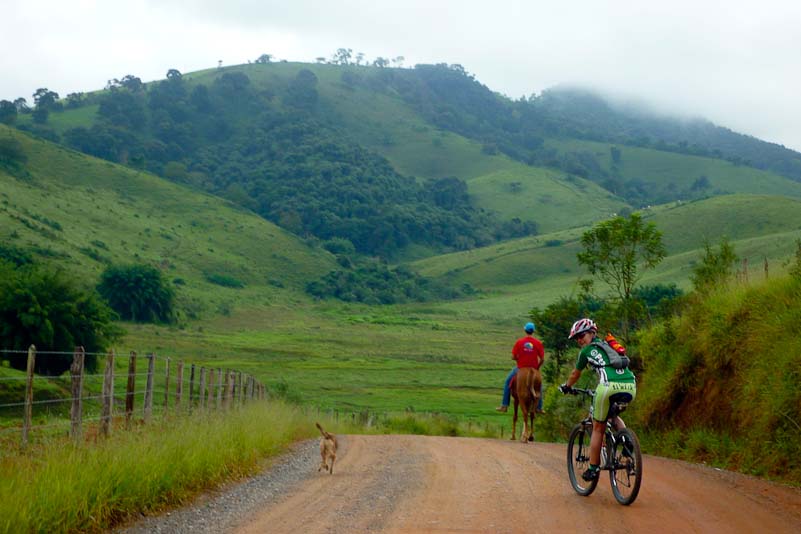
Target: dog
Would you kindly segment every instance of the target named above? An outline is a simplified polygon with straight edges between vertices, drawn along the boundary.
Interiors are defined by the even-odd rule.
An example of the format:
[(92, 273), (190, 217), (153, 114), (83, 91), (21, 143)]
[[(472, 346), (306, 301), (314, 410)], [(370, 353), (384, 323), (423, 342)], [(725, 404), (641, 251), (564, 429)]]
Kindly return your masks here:
[(322, 435), (320, 443), (321, 463), (317, 471), (325, 470), (329, 472), (329, 474), (333, 474), (333, 468), (337, 450), (337, 441), (336, 436), (324, 430), (319, 423), (316, 423), (317, 428), (319, 429)]

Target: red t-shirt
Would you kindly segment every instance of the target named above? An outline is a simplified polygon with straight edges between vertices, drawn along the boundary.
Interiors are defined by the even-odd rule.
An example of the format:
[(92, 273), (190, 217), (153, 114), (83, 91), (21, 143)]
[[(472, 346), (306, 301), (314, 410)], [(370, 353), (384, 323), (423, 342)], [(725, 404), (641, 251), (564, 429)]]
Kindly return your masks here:
[(516, 341), (511, 353), (517, 362), (517, 368), (532, 367), (538, 370), (544, 361), (544, 349), (540, 340), (530, 336), (526, 336)]

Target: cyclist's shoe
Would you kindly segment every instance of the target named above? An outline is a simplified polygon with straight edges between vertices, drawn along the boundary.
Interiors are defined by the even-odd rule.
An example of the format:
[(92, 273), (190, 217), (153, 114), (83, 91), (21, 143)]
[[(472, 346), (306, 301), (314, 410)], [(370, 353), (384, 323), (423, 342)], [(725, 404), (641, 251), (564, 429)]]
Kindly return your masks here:
[(589, 468), (583, 472), (582, 477), (585, 481), (589, 482), (598, 479), (600, 471), (600, 468), (591, 469), (593, 468)]
[(508, 408), (508, 406), (501, 405), (496, 408), (496, 411), (501, 412), (507, 412)]

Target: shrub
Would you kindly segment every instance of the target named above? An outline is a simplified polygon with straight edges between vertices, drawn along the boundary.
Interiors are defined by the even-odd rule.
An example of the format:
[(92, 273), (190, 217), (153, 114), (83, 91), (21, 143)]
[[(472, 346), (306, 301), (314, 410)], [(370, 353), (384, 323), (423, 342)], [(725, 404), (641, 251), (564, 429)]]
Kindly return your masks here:
[[(59, 272), (50, 271), (36, 265), (15, 266), (8, 262), (0, 261), (0, 347), (24, 351), (33, 343), (39, 351), (58, 351), (71, 352), (77, 346), (83, 346), (88, 353), (104, 350), (107, 345), (119, 338), (122, 331), (111, 323), (115, 315), (96, 293), (79, 288), (73, 281)], [(41, 374), (58, 375), (69, 369), (72, 359), (71, 354), (55, 355), (35, 359), (35, 371)], [(15, 369), (25, 369), (27, 357), (23, 354), (9, 354), (6, 358)], [(96, 365), (95, 355), (87, 354), (85, 364), (88, 370), (94, 370)]]
[(107, 300), (109, 304), (123, 319), (144, 322), (171, 322), (174, 317), (174, 308), (175, 294), (173, 289), (163, 277), (160, 271), (153, 267), (145, 265), (110, 266), (103, 272), (98, 289), (101, 295)]
[(211, 283), (225, 287), (234, 288), (243, 288), (245, 285), (245, 283), (231, 276), (213, 273), (206, 275), (206, 280)]

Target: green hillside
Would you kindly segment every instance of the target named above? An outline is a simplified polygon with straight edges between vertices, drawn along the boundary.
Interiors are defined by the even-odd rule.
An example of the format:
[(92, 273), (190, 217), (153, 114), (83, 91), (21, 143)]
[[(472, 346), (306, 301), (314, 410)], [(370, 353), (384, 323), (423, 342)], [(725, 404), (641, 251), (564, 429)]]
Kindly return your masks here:
[[(647, 197), (653, 202), (665, 202), (672, 198), (690, 199), (705, 196), (741, 193), (784, 195), (801, 198), (801, 184), (776, 174), (733, 163), (720, 159), (621, 145), (613, 145), (588, 141), (549, 139), (545, 145), (559, 151), (569, 153), (590, 154), (599, 161), (601, 169), (609, 176), (599, 181), (613, 192), (620, 194), (627, 188), (641, 188), (647, 191)], [(618, 151), (617, 161), (613, 161), (612, 153), (613, 148)]]
[[(650, 127), (652, 141), (635, 146), (619, 133), (628, 116), (604, 107), (601, 101), (565, 91), (551, 91), (537, 99), (511, 101), (491, 91), (457, 65), (419, 65), (412, 69), (284, 62), (242, 65), (187, 73), (145, 85), (130, 76), (86, 97), (82, 103), (51, 112), (46, 126), (31, 124), (30, 114), (17, 117), (20, 126), (110, 160), (146, 169), (175, 181), (190, 184), (241, 205), (294, 233), (349, 239), (359, 252), (398, 260), (481, 246), (534, 233), (514, 220), (535, 224), (540, 234), (591, 224), (628, 207), (736, 193), (801, 195), (801, 184), (785, 177), (724, 159), (724, 152), (675, 141), (682, 130), (668, 120), (637, 121), (638, 128)], [(748, 152), (755, 154), (769, 145), (753, 139)], [(608, 136), (610, 142), (579, 140)], [(721, 139), (729, 134), (715, 130)], [(663, 133), (671, 142), (659, 141)], [(782, 157), (795, 158), (789, 150)]]
[[(191, 313), (214, 312), (247, 302), (264, 304), (281, 295), (304, 287), (306, 283), (331, 269), (335, 264), (330, 253), (309, 246), (290, 234), (250, 212), (219, 198), (172, 183), (150, 174), (96, 159), (37, 140), (0, 125), (0, 138), (17, 140), (28, 159), (20, 171), (0, 168), (0, 243), (32, 251), (40, 261), (59, 266), (90, 284), (96, 283), (99, 273), (110, 263), (145, 263), (158, 266), (176, 285), (184, 307)], [(215, 275), (231, 276), (245, 285), (239, 289), (226, 288), (209, 282), (208, 277)]]
[[(801, 235), (801, 200), (775, 196), (730, 195), (688, 203), (660, 206), (643, 212), (647, 221), (654, 222), (664, 237), (669, 256), (653, 271), (646, 275), (643, 283), (674, 283), (687, 288), (692, 264), (701, 257), (705, 239), (715, 246), (724, 235), (728, 237), (740, 258), (749, 259), (750, 276), (763, 276), (764, 260), (768, 261), (770, 273), (784, 271), (783, 261), (793, 253), (795, 242)], [(504, 316), (526, 312), (526, 303), (537, 302), (546, 304), (558, 297), (575, 292), (577, 279), (587, 273), (577, 264), (576, 255), (580, 250), (579, 237), (589, 226), (566, 231), (510, 241), (480, 249), (444, 255), (416, 261), (412, 265), (424, 275), (447, 280), (453, 284), (467, 283), (486, 292), (483, 298), (470, 304), (462, 303), (462, 307)]]

